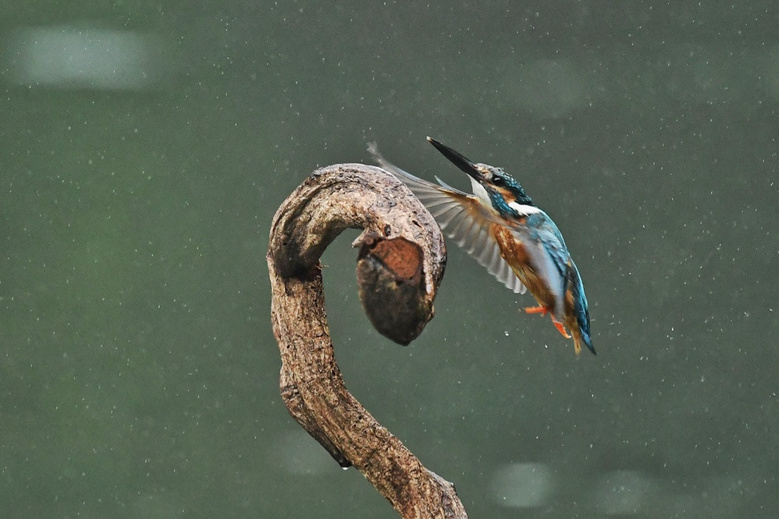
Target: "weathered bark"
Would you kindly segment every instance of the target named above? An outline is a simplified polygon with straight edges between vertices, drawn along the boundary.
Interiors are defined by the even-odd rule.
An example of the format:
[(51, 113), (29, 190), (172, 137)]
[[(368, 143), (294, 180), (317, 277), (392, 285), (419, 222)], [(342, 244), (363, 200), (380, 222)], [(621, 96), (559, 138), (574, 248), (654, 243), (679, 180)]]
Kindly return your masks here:
[(355, 466), (390, 502), (403, 518), (466, 518), (466, 513), (451, 484), (425, 468), (401, 442), (373, 418), (346, 389), (335, 359), (325, 313), (322, 279), (319, 258), (330, 242), (346, 228), (362, 228), (365, 232), (354, 242), (361, 247), (358, 263), (358, 279), (361, 301), (371, 321), (380, 332), (405, 345), (418, 335), (433, 315), (433, 300), (445, 266), (445, 248), (439, 229), (428, 212), (406, 187), (393, 176), (378, 168), (356, 164), (341, 164), (317, 170), (281, 205), (273, 220), (267, 257), (272, 289), (272, 320), (282, 359), (280, 383), (282, 396), (294, 419), (328, 451), (341, 466)]

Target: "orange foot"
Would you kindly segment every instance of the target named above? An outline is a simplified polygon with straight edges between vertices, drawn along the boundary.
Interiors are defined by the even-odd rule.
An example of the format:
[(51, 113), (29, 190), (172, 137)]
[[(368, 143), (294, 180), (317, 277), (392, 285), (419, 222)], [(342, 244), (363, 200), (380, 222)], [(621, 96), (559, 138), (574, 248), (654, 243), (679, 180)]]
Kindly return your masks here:
[(527, 307), (525, 308), (525, 312), (529, 314), (537, 314), (546, 315), (549, 311), (550, 310), (545, 307), (541, 306), (538, 306), (534, 307)]
[[(572, 337), (566, 331), (563, 324), (559, 322), (553, 320), (553, 323), (556, 328), (566, 339), (570, 339)], [(579, 345), (575, 344), (575, 347)], [(576, 349), (580, 350), (580, 347)]]
[[(542, 306), (537, 306), (535, 307), (526, 307), (525, 312), (529, 314), (538, 314), (545, 315), (550, 312), (550, 309)], [(555, 320), (554, 315), (549, 315), (552, 319), (554, 325), (559, 332), (567, 339), (571, 338), (571, 334), (570, 336), (565, 329), (563, 324)]]

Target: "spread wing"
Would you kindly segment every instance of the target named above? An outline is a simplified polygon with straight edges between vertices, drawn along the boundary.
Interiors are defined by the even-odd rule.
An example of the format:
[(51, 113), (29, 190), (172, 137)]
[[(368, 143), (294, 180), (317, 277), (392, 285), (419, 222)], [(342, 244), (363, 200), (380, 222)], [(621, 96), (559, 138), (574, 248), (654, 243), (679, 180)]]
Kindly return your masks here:
[(517, 277), (506, 261), (501, 257), (499, 247), (490, 229), (495, 217), (474, 195), (468, 194), (448, 185), (436, 177), (440, 186), (419, 178), (386, 161), (379, 153), (375, 143), (370, 143), (368, 150), (380, 166), (397, 177), (406, 184), (431, 213), (447, 236), (474, 258), (502, 283), (514, 292), (522, 294), (526, 292), (526, 288)]

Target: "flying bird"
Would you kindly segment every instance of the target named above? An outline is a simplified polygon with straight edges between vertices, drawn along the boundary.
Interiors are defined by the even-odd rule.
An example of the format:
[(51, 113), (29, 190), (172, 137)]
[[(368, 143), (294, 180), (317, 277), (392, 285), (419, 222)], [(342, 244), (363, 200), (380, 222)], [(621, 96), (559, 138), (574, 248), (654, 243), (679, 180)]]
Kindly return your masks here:
[(419, 178), (388, 162), (379, 152), (376, 143), (369, 144), (368, 150), (380, 166), (404, 182), (427, 208), (450, 239), (472, 256), (505, 286), (515, 292), (522, 294), (529, 290), (539, 305), (524, 309), (529, 314), (549, 314), (556, 329), (566, 338), (573, 338), (576, 355), (580, 354), (582, 342), (594, 355), (596, 353), (591, 338), (588, 305), (580, 275), (557, 226), (545, 212), (537, 207), (518, 182), (501, 168), (471, 161), (458, 152), (434, 139), (427, 137), (428, 141), (451, 162), (468, 175), (473, 193), (469, 194), (450, 186), (437, 177), (438, 185)]

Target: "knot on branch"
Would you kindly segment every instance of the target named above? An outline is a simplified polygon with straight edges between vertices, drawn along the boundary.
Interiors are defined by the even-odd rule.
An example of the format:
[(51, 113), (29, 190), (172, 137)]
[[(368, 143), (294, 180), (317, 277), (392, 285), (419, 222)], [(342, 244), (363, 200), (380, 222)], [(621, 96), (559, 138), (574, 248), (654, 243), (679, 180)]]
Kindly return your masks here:
[(357, 267), (357, 276), (360, 300), (369, 319), (375, 328), (383, 335), (402, 345), (407, 345), (420, 334), (433, 315), (433, 299), (426, 293), (423, 274), (424, 255), (421, 246), (403, 237), (383, 238), (372, 232), (367, 232), (353, 244), (360, 245)]

